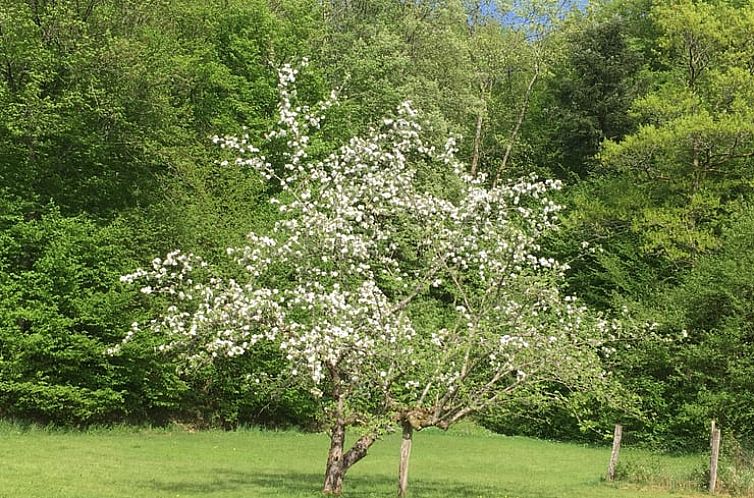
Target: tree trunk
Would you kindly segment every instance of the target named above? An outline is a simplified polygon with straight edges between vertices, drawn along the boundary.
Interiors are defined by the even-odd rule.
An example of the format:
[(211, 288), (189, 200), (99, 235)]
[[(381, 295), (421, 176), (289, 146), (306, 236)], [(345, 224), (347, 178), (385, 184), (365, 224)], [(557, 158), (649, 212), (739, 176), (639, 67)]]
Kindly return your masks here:
[(339, 371), (332, 365), (327, 365), (332, 378), (333, 386), (332, 391), (333, 399), (336, 400), (334, 418), (330, 436), (331, 441), (328, 456), (322, 492), (327, 495), (340, 495), (342, 492), (342, 488), (345, 471), (343, 464), (343, 457), (345, 442), (346, 425), (344, 393), (341, 391)]
[(408, 477), (410, 456), (412, 444), (413, 428), (411, 424), (407, 421), (404, 421), (401, 447), (400, 452), (399, 474), (398, 491), (398, 497), (403, 498), (407, 497)]
[(480, 156), (481, 141), (483, 118), (483, 112), (484, 111), (480, 110), (477, 115), (475, 133), (473, 145), (473, 149), (470, 169), (470, 173), (473, 178), (477, 176), (478, 165)]
[(342, 488), (345, 471), (343, 464), (343, 451), (345, 440), (345, 425), (341, 420), (337, 420), (333, 426), (330, 437), (331, 441), (328, 456), (323, 487), (323, 493), (327, 495), (340, 495), (342, 492)]
[(540, 71), (539, 63), (535, 63), (534, 73), (528, 84), (516, 123), (508, 139), (508, 141), (502, 161), (497, 171), (492, 185), (496, 187), (502, 175), (505, 171), (512, 152), (513, 147), (526, 116), (531, 96), (533, 92), (533, 88), (539, 77)]
[(368, 450), (377, 439), (376, 434), (371, 433), (361, 436), (353, 446), (344, 454), (342, 464), (344, 476), (347, 470), (367, 455)]
[(622, 435), (622, 424), (615, 424), (613, 444), (611, 455), (609, 462), (607, 474), (607, 480), (612, 481), (614, 480), (618, 462), (621, 443)]

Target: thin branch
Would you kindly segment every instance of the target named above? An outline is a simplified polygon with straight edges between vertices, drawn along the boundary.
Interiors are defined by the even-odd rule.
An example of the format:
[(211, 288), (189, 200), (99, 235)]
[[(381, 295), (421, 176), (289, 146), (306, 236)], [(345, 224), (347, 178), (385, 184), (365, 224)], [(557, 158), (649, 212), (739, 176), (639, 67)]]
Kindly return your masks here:
[(534, 66), (534, 74), (530, 80), (525, 93), (523, 102), (519, 112), (518, 118), (509, 138), (501, 164), (496, 173), (492, 186), (495, 187), (499, 182), (502, 172), (506, 170), (507, 164), (510, 158), (513, 147), (525, 118), (527, 112), (530, 99), (533, 92), (534, 86), (540, 75), (540, 63), (536, 62)]

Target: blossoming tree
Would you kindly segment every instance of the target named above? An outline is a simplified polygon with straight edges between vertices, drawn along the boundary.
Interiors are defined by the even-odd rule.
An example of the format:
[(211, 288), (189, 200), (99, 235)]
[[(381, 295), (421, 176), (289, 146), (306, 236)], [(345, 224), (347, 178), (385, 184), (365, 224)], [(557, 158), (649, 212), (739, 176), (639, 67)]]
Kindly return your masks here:
[[(399, 492), (405, 494), (412, 431), (431, 426), (445, 428), (475, 411), (508, 398), (523, 387), (554, 381), (579, 388), (601, 381), (600, 352), (614, 325), (591, 315), (557, 290), (563, 266), (537, 255), (540, 236), (553, 227), (558, 207), (547, 196), (560, 184), (531, 178), (489, 189), (484, 178), (467, 175), (456, 157), (452, 138), (439, 150), (424, 143), (416, 111), (407, 103), (400, 106), (394, 119), (386, 119), (364, 137), (356, 137), (321, 161), (309, 158), (309, 141), (335, 96), (313, 107), (298, 104), (294, 85), (299, 68), (287, 65), (279, 69), (279, 124), (263, 138), (285, 151), (270, 159), (245, 136), (214, 137), (216, 143), (235, 152), (237, 165), (251, 168), (280, 187), (280, 195), (270, 201), (279, 205), (280, 217), (270, 234), (249, 234), (247, 246), (227, 250), (242, 268), (240, 279), (221, 278), (198, 256), (176, 251), (152, 262), (152, 267), (123, 277), (126, 282), (139, 282), (144, 293), (162, 295), (170, 302), (162, 315), (146, 324), (135, 324), (124, 342), (143, 329), (165, 336), (164, 349), (184, 359), (187, 365), (198, 365), (220, 357), (239, 357), (263, 341), (273, 341), (288, 361), (289, 375), (321, 397), (330, 426), (330, 441), (323, 492), (340, 495), (346, 471), (363, 457), (386, 428), (399, 421), (404, 429)], [(347, 449), (344, 435), (350, 426), (361, 429), (354, 443)], [(427, 308), (440, 319), (423, 320)]]

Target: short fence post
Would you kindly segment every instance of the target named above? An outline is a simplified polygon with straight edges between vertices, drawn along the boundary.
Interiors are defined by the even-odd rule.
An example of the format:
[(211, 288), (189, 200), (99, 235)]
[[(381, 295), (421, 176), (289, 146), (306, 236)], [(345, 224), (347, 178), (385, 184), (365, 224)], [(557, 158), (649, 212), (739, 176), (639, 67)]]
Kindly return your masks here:
[(720, 429), (716, 427), (715, 421), (713, 418), (711, 426), (711, 433), (710, 440), (711, 448), (710, 465), (709, 488), (709, 492), (713, 494), (715, 493), (716, 487), (718, 467), (721, 433)]
[(612, 450), (607, 473), (607, 480), (612, 482), (615, 478), (615, 474), (617, 466), (622, 436), (622, 424), (616, 424), (615, 426)]

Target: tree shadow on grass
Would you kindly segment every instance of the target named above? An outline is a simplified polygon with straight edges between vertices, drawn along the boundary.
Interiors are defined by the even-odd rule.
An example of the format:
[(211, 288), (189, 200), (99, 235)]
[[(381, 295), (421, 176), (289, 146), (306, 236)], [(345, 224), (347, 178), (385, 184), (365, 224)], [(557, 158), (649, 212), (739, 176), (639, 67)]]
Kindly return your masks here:
[[(319, 474), (290, 472), (266, 473), (249, 473), (224, 469), (217, 469), (209, 473), (212, 477), (202, 482), (163, 482), (152, 480), (141, 485), (158, 492), (195, 495), (234, 491), (238, 491), (239, 495), (254, 496), (254, 491), (261, 492), (262, 490), (294, 496), (321, 496), (319, 492), (323, 476)], [(518, 496), (514, 490), (450, 480), (435, 480), (415, 479), (409, 483), (411, 498), (513, 498)], [(397, 479), (384, 476), (356, 476), (346, 476), (343, 498), (378, 498), (395, 496), (397, 488)]]

